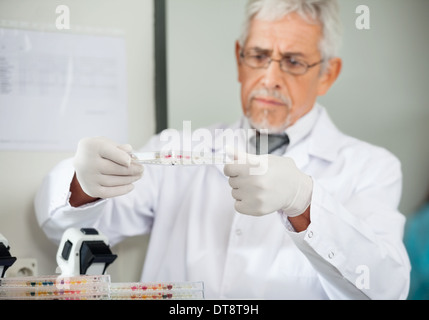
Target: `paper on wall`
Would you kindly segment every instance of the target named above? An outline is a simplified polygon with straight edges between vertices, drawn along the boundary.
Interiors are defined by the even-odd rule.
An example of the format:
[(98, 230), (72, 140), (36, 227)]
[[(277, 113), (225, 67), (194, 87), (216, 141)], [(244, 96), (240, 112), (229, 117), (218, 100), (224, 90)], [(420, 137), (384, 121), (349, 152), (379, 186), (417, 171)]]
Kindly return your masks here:
[(81, 138), (89, 136), (106, 136), (120, 143), (127, 142), (126, 56), (124, 39), (119, 37), (85, 35), (56, 32), (46, 32), (4, 28), (0, 28), (0, 150), (61, 150), (68, 151), (75, 150), (77, 143)]

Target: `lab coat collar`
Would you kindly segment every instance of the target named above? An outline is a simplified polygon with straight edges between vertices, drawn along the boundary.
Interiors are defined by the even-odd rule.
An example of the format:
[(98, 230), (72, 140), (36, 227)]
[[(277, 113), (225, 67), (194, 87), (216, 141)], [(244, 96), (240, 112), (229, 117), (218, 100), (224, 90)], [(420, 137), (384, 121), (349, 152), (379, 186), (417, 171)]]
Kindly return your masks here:
[(345, 136), (337, 128), (333, 123), (324, 107), (316, 103), (313, 109), (306, 115), (297, 121), (295, 125), (290, 127), (285, 131), (290, 135), (291, 143), (283, 156), (291, 157), (295, 162), (298, 168), (303, 169), (308, 163), (311, 157), (315, 157), (330, 162), (334, 161), (337, 157), (339, 150), (342, 146)]
[[(289, 138), (290, 142), (284, 155), (299, 158), (303, 166), (307, 162), (310, 155), (330, 162), (334, 161), (337, 156), (338, 152), (344, 138), (344, 134), (339, 131), (330, 118), (325, 108), (320, 104), (316, 102), (313, 108), (307, 114), (302, 117), (292, 126), (288, 127), (285, 131)], [(239, 123), (236, 123), (233, 128), (240, 128), (249, 129), (251, 128), (246, 117), (243, 116)]]
[(311, 156), (331, 162), (334, 161), (338, 153), (343, 135), (338, 131), (330, 119), (324, 107), (316, 103), (311, 111), (301, 118), (292, 126), (286, 129), (286, 133), (289, 135), (290, 143), (283, 156), (292, 158), (299, 169), (303, 170), (310, 161)]
[[(284, 130), (289, 135), (290, 143), (286, 151), (283, 156), (293, 158), (298, 168), (303, 169), (308, 163), (311, 156), (319, 158), (331, 162), (335, 160), (343, 143), (344, 136), (333, 123), (324, 107), (317, 102), (308, 114), (302, 117), (292, 126)], [(246, 117), (243, 116), (241, 119), (229, 127), (229, 129), (245, 129), (242, 131), (247, 133), (247, 136), (243, 135), (239, 135), (239, 150), (245, 151), (247, 143), (247, 139), (252, 136), (252, 130), (246, 130), (251, 128)], [(218, 166), (219, 170), (223, 171), (223, 166)], [(222, 150), (211, 149), (216, 153)]]
[[(320, 105), (316, 104), (309, 112), (298, 120), (293, 126), (289, 127), (285, 130), (285, 134), (287, 134), (289, 138), (289, 143), (288, 147), (289, 149), (296, 145), (310, 133), (313, 129), (314, 125), (318, 118), (322, 108)], [(247, 136), (245, 137), (243, 136), (241, 141), (244, 147), (248, 140), (252, 138), (255, 134), (256, 130), (252, 129), (251, 125), (246, 117), (242, 116), (239, 123), (234, 124), (232, 127), (233, 130), (238, 129), (236, 128), (244, 129), (243, 132), (246, 132)]]
[(338, 156), (339, 151), (342, 147), (345, 141), (346, 137), (335, 125), (332, 121), (330, 117), (325, 108), (319, 105), (320, 109), (319, 115), (315, 123), (311, 133), (311, 137), (309, 140), (308, 151), (309, 155), (331, 162), (333, 162)]
[(287, 128), (285, 132), (288, 136), (290, 142), (288, 148), (292, 148), (296, 145), (302, 140), (310, 134), (319, 116), (322, 107), (317, 103), (309, 112), (299, 119), (297, 120), (295, 124)]

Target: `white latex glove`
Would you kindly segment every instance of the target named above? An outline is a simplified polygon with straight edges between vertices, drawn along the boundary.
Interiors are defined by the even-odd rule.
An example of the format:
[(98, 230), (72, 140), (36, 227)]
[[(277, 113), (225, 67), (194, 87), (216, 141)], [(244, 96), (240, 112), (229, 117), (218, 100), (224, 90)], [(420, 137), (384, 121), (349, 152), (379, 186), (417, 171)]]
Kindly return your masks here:
[[(291, 158), (282, 157), (271, 155), (264, 155), (260, 156), (242, 153), (234, 156), (235, 160), (234, 163), (225, 165), (224, 170), (225, 175), (229, 177), (229, 183), (232, 188), (232, 196), (236, 200), (235, 207), (236, 211), (245, 214), (256, 216), (260, 216), (279, 211), (290, 217), (294, 217), (304, 213), (311, 203), (311, 199), (313, 186), (312, 178), (300, 171)], [(259, 170), (255, 170), (255, 165), (259, 166)]]
[(120, 145), (104, 137), (96, 137), (94, 138), (85, 138), (80, 141), (74, 159), (74, 164), (77, 178), (84, 192), (90, 196), (96, 198), (109, 198), (124, 195), (134, 189), (133, 183), (142, 177), (144, 166), (133, 161), (130, 155), (132, 148), (130, 145)]

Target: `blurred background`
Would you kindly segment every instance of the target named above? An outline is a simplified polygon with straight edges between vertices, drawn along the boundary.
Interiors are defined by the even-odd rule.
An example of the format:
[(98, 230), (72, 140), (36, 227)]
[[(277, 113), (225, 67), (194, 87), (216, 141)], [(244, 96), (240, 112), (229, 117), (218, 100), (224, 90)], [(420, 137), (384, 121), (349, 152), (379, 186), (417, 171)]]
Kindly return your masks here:
[[(193, 129), (219, 122), (233, 123), (242, 113), (234, 52), (234, 45), (240, 34), (243, 23), (245, 0), (0, 0), (0, 124), (0, 190), (0, 231), (9, 241), (12, 254), (22, 261), (31, 261), (39, 275), (55, 274), (57, 246), (49, 241), (39, 227), (34, 214), (33, 201), (37, 189), (43, 178), (59, 161), (73, 156), (78, 139), (93, 133), (91, 127), (104, 135), (127, 141), (137, 149), (163, 126), (181, 129), (183, 121), (192, 121)], [(400, 211), (409, 218), (423, 206), (429, 191), (429, 106), (425, 95), (429, 88), (429, 65), (427, 61), (429, 21), (427, 17), (429, 2), (425, 0), (339, 0), (344, 31), (341, 53), (344, 64), (342, 74), (328, 94), (320, 99), (339, 128), (345, 133), (388, 149), (401, 160), (404, 180)], [(120, 257), (109, 269), (113, 281), (139, 281), (149, 235), (126, 240), (111, 249)], [(370, 8), (370, 30), (359, 30), (355, 23), (360, 14), (355, 11), (360, 4)], [(58, 29), (58, 5), (69, 7), (70, 29)], [(71, 93), (67, 91), (68, 75), (74, 66), (74, 81), (80, 85)], [(13, 89), (13, 85), (22, 84), (22, 73), (26, 74), (27, 91)], [(160, 27), (165, 26), (165, 40), (155, 42)], [(57, 61), (56, 70), (46, 69), (47, 61)], [(16, 41), (25, 54), (10, 49)], [(35, 139), (18, 138), (23, 132)], [(56, 143), (51, 143), (47, 136), (57, 136)], [(159, 71), (159, 63), (164, 64), (165, 74)]]

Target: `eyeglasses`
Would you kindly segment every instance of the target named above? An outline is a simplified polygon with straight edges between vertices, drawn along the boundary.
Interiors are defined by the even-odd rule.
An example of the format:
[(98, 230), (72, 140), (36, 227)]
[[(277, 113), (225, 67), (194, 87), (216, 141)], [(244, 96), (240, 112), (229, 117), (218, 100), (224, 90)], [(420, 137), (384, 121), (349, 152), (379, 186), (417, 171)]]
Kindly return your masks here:
[(251, 52), (245, 53), (241, 52), (240, 56), (242, 60), (245, 64), (251, 68), (256, 69), (267, 69), (272, 61), (279, 62), (281, 71), (294, 75), (302, 75), (306, 73), (309, 69), (314, 67), (320, 64), (325, 61), (323, 59), (315, 63), (310, 65), (305, 62), (301, 61), (297, 59), (292, 55), (286, 56), (279, 60), (272, 59), (268, 53), (262, 52)]

